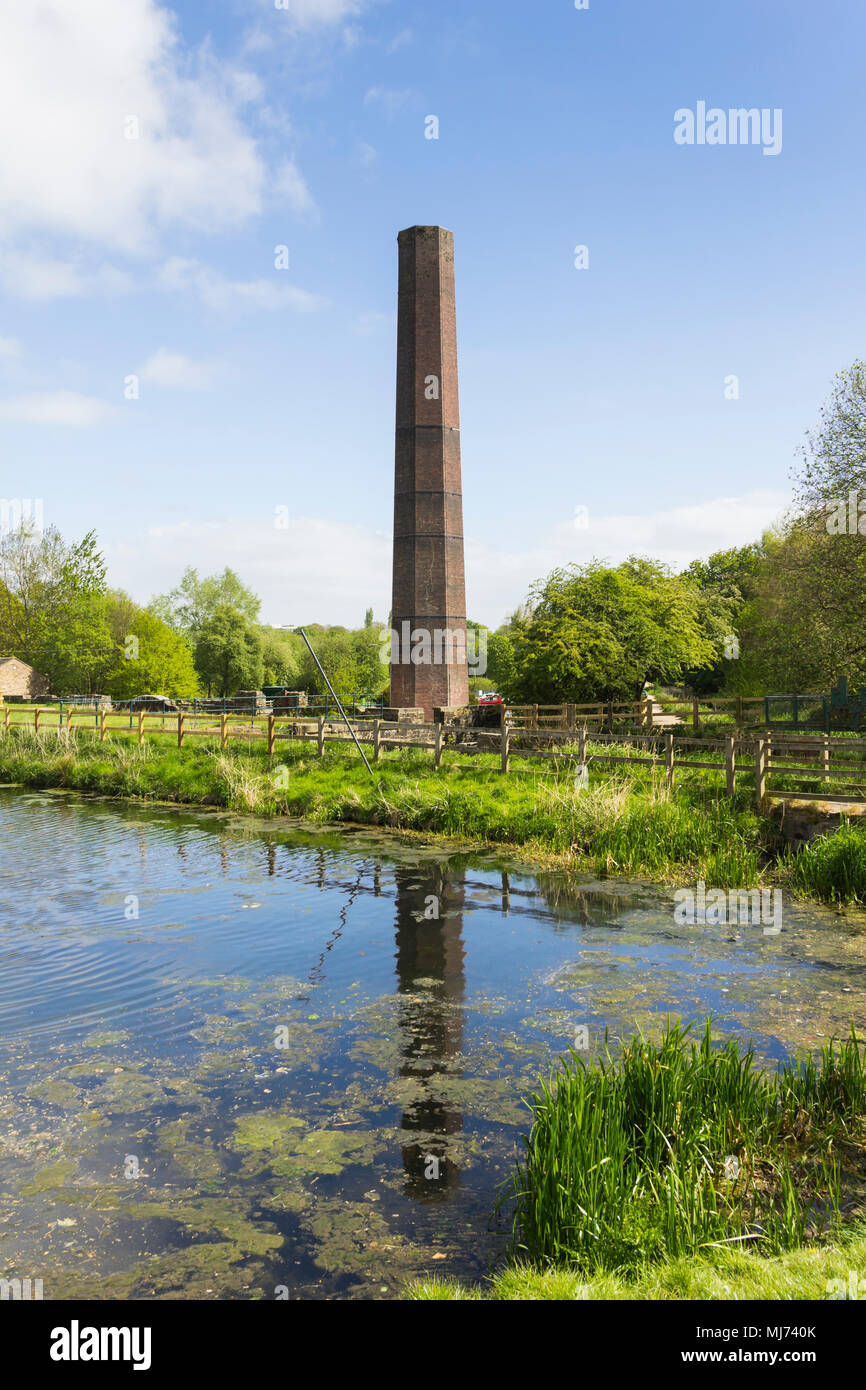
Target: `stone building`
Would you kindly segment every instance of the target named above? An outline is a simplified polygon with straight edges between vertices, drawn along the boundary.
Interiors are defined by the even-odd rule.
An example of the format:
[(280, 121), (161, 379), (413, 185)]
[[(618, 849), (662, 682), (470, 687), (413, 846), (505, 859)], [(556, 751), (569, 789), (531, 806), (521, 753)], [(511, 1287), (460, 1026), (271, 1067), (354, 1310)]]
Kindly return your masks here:
[(48, 694), (50, 689), (50, 681), (31, 666), (13, 657), (0, 658), (0, 695), (5, 699), (15, 699), (32, 700), (42, 698)]

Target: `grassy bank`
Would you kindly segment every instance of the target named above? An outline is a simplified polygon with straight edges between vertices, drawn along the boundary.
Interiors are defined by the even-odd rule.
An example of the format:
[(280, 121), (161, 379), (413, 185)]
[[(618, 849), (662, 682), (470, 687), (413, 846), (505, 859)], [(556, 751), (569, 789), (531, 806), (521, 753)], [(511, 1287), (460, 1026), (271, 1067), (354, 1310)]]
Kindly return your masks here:
[(638, 1036), (626, 1045), (616, 1062), (609, 1055), (589, 1066), (574, 1052), (530, 1100), (533, 1122), (505, 1200), (513, 1202), (516, 1264), (496, 1277), (487, 1291), (468, 1290), (438, 1279), (411, 1289), (411, 1298), (600, 1298), (827, 1297), (827, 1280), (845, 1278), (853, 1267), (866, 1277), (866, 1046), (854, 1036), (824, 1048), (819, 1064), (810, 1057), (784, 1065), (775, 1075), (756, 1070), (752, 1049), (714, 1048), (709, 1020), (699, 1046), (680, 1024), (669, 1025), (658, 1044)]
[(754, 813), (749, 786), (742, 786), (732, 799), (723, 794), (723, 773), (684, 772), (673, 795), (667, 793), (661, 776), (641, 767), (592, 772), (588, 790), (576, 788), (573, 765), (565, 760), (540, 766), (515, 757), (511, 776), (501, 777), (497, 757), (447, 755), (438, 773), (429, 754), (400, 749), (386, 753), (370, 777), (352, 746), (329, 745), (322, 759), (310, 743), (283, 743), (272, 762), (261, 743), (235, 744), (222, 753), (218, 743), (201, 739), (178, 750), (171, 737), (151, 739), (140, 748), (132, 737), (116, 735), (101, 745), (90, 731), (33, 731), (20, 727), (0, 738), (0, 779), (33, 787), (63, 787), (108, 795), (229, 808), (260, 815), (291, 815), (310, 821), (387, 826), (437, 836), (519, 848), (529, 856), (570, 865), (599, 875), (640, 876), (662, 881), (703, 881), (721, 888), (754, 887), (771, 871), (801, 893), (834, 901), (866, 902), (866, 832), (851, 829), (774, 864), (776, 848), (774, 823)]
[(866, 1223), (857, 1222), (836, 1241), (817, 1247), (806, 1247), (771, 1258), (744, 1251), (712, 1251), (693, 1259), (684, 1257), (645, 1269), (632, 1279), (610, 1274), (585, 1277), (573, 1270), (539, 1269), (517, 1264), (496, 1275), (484, 1286), (469, 1286), (440, 1277), (417, 1282), (406, 1290), (405, 1297), (413, 1301), (453, 1301), (476, 1300), (508, 1301), (617, 1300), (823, 1300), (856, 1289), (861, 1299), (866, 1288)]

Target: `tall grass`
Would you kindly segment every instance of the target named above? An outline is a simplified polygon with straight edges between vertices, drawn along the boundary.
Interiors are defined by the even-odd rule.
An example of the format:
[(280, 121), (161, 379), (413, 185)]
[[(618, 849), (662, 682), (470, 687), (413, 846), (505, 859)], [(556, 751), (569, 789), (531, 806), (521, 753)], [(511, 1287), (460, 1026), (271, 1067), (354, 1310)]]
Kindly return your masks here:
[(220, 751), (218, 743), (202, 739), (178, 750), (170, 736), (150, 740), (139, 749), (134, 740), (116, 736), (102, 745), (89, 733), (21, 730), (0, 739), (0, 778), (33, 786), (63, 786), (115, 795), (224, 806), (264, 815), (287, 814), (310, 820), (392, 826), (413, 831), (527, 848), (535, 853), (562, 857), (602, 875), (618, 874), (676, 878), (684, 872), (719, 887), (754, 886), (760, 875), (761, 825), (750, 809), (696, 782), (671, 796), (661, 782), (627, 769), (612, 777), (594, 778), (589, 792), (576, 788), (573, 768), (565, 763), (541, 774), (533, 771), (501, 776), (497, 757), (448, 758), (438, 773), (429, 754), (407, 750), (386, 752), (371, 779), (352, 749), (331, 745), (321, 759), (308, 743), (285, 744), (272, 764), (260, 744)]
[[(264, 816), (289, 815), (316, 822), (352, 822), (527, 849), (533, 856), (564, 862), (600, 876), (642, 876), (669, 881), (698, 880), (723, 889), (758, 886), (773, 858), (776, 833), (769, 819), (756, 815), (747, 786), (730, 799), (724, 792), (724, 772), (685, 772), (671, 795), (660, 775), (638, 765), (591, 771), (589, 789), (576, 787), (573, 764), (556, 759), (542, 767), (514, 759), (512, 775), (502, 777), (497, 755), (465, 757), (447, 753), (438, 772), (429, 753), (405, 749), (386, 752), (370, 778), (352, 747), (329, 745), (321, 759), (309, 743), (283, 743), (272, 762), (261, 743), (235, 744), (222, 753), (218, 739), (199, 738), (178, 750), (172, 734), (151, 736), (139, 749), (134, 737), (116, 733), (101, 745), (90, 730), (34, 730), (19, 726), (0, 738), (0, 779), (35, 786), (66, 787), (109, 795), (225, 807)], [(824, 900), (866, 902), (866, 832), (843, 830), (781, 860), (785, 879), (801, 891)]]
[(844, 1145), (862, 1137), (866, 1118), (866, 1067), (857, 1036), (823, 1050), (821, 1064), (797, 1060), (769, 1076), (755, 1069), (753, 1046), (741, 1052), (735, 1042), (714, 1048), (709, 1018), (699, 1045), (690, 1038), (690, 1026), (669, 1023), (659, 1044), (635, 1036), (614, 1063), (610, 1052), (590, 1067), (573, 1050), (555, 1075), (529, 1100), (534, 1120), (507, 1196), (514, 1200), (516, 1252), (536, 1266), (574, 1267), (586, 1273), (621, 1272), (715, 1248), (753, 1246), (770, 1253), (790, 1248), (838, 1224), (843, 1188)]
[(845, 822), (840, 828), (831, 834), (819, 837), (787, 857), (786, 863), (796, 887), (805, 893), (829, 902), (866, 904), (866, 830)]

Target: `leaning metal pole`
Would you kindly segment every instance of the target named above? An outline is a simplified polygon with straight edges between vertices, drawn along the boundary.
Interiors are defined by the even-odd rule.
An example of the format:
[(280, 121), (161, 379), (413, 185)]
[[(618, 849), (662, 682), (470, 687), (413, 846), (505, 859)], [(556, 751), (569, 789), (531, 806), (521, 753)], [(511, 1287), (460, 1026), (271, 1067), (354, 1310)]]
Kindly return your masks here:
[(371, 776), (374, 775), (361, 745), (326, 674), (303, 629), (299, 629), (298, 633), (303, 639), (314, 660), (321, 675), (325, 681), (332, 696), (355, 743), (367, 769)]

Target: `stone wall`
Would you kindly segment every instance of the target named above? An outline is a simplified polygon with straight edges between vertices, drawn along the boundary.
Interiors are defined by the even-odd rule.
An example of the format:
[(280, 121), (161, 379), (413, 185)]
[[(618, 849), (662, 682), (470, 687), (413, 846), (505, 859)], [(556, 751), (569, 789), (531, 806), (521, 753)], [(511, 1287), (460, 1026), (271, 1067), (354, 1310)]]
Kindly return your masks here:
[(0, 660), (0, 694), (4, 697), (15, 697), (27, 700), (39, 699), (47, 695), (50, 689), (49, 680), (27, 664), (15, 658)]

